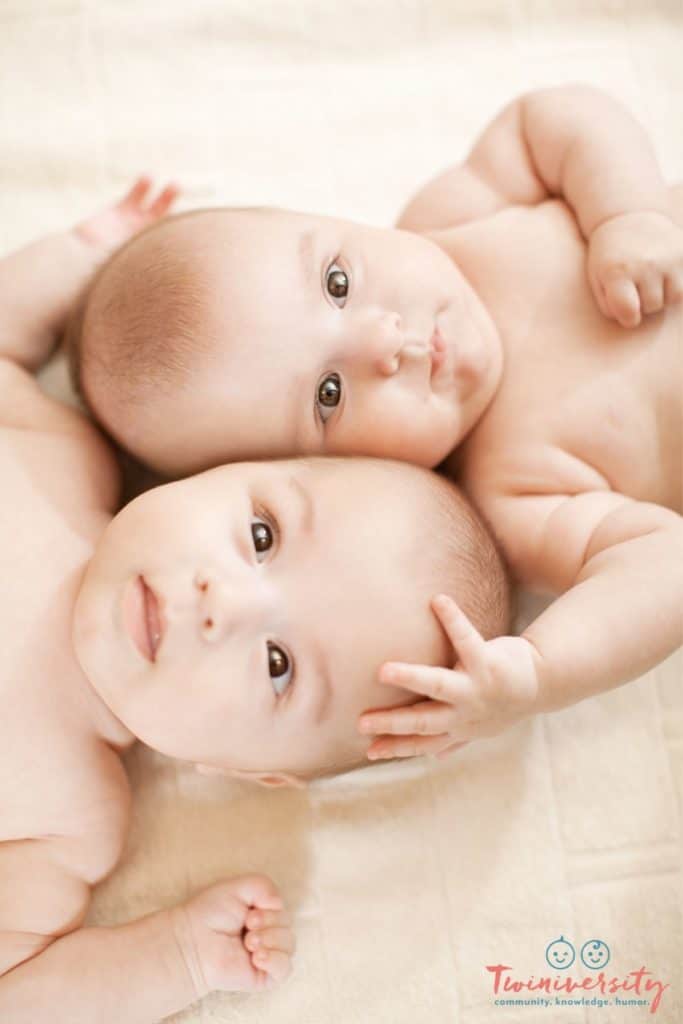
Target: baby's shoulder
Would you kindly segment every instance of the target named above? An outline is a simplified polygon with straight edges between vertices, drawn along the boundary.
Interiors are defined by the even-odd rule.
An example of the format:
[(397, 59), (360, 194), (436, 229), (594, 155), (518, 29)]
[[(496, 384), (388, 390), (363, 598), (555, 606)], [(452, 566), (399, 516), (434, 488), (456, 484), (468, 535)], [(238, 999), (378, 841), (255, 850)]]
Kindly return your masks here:
[(41, 388), (33, 375), (13, 361), (0, 357), (0, 427), (7, 427), (46, 432), (78, 434), (84, 436), (98, 433), (93, 425), (78, 411), (48, 396)]
[[(119, 497), (121, 484), (121, 473), (113, 448), (93, 423), (83, 414), (46, 394), (32, 375), (13, 362), (0, 357), (0, 429), (13, 453), (14, 460), (20, 465), (30, 459), (34, 470), (40, 471), (41, 464), (45, 465), (46, 475), (62, 477), (62, 484), (75, 500), (81, 500), (113, 510)], [(61, 465), (65, 473), (56, 473)]]

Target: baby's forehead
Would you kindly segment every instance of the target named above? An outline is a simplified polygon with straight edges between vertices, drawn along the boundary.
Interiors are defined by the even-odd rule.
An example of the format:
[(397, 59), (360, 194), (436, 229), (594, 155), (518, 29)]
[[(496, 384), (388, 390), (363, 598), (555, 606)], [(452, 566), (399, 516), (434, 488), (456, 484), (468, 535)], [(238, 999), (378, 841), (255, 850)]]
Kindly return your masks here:
[(204, 247), (210, 247), (212, 242), (222, 249), (227, 243), (232, 250), (242, 244), (260, 244), (259, 254), (264, 257), (268, 256), (267, 241), (279, 240), (284, 244), (292, 240), (297, 244), (301, 238), (320, 232), (342, 231), (350, 232), (367, 230), (367, 226), (343, 218), (276, 207), (223, 207), (201, 210), (179, 215), (164, 222), (177, 239), (197, 243)]

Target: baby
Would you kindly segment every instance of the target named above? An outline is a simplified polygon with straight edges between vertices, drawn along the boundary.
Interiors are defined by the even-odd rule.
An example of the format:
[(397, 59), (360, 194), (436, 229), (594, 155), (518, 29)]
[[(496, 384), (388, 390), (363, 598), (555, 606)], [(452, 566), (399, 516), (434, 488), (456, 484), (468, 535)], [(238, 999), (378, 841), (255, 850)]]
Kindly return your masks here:
[(537, 91), (515, 100), (488, 126), (464, 163), (441, 174), (411, 201), (393, 231), (280, 210), (207, 210), (172, 218), (125, 246), (96, 279), (71, 327), (70, 346), (74, 377), (96, 418), (124, 447), (166, 474), (183, 473), (230, 459), (319, 453), (380, 455), (444, 468), (460, 480), (494, 530), (517, 579), (529, 587), (561, 595), (519, 636), (486, 641), (451, 600), (441, 599), (433, 608), (457, 644), (458, 660), (452, 672), (393, 663), (380, 675), (426, 698), (410, 708), (366, 716), (358, 726), (381, 735), (368, 753), (404, 756), (491, 734), (531, 712), (553, 710), (633, 678), (664, 658), (683, 641), (683, 558), (681, 409), (683, 312), (683, 188), (666, 188), (643, 130), (615, 101), (592, 87), (572, 86)]
[(290, 970), (295, 938), (276, 885), (264, 875), (247, 875), (216, 883), (179, 905), (116, 928), (82, 928), (92, 887), (114, 868), (125, 844), (131, 795), (119, 754), (137, 739), (196, 766), (269, 785), (305, 785), (307, 780), (364, 763), (368, 742), (354, 726), (362, 709), (414, 701), (414, 693), (378, 684), (377, 668), (390, 653), (437, 667), (452, 658), (449, 641), (428, 610), (428, 596), (437, 588), (453, 592), (486, 636), (509, 628), (506, 577), (493, 542), (456, 487), (425, 469), (369, 459), (310, 459), (230, 465), (148, 491), (114, 516), (121, 482), (115, 454), (97, 430), (83, 415), (45, 396), (21, 364), (38, 368), (51, 348), (71, 298), (110, 244), (163, 213), (172, 199), (172, 189), (146, 208), (144, 182), (122, 203), (64, 235), (54, 236), (0, 262), (0, 466), (4, 482), (2, 552), (5, 586), (1, 631), (0, 808), (0, 1020), (17, 1024), (53, 1021), (55, 1005), (67, 1022), (156, 1022), (213, 990), (258, 991), (284, 979)]

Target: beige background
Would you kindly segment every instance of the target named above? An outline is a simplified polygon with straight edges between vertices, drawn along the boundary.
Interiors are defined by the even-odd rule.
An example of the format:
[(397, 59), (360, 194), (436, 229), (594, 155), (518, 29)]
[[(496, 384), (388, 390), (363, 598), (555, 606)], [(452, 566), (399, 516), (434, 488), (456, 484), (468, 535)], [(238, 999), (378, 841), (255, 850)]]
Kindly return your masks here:
[[(681, 910), (681, 803), (683, 792), (683, 664), (679, 655), (638, 682), (550, 717), (535, 719), (438, 767), (423, 760), (365, 770), (316, 785), (307, 793), (262, 791), (197, 776), (139, 749), (128, 760), (136, 788), (134, 821), (125, 863), (97, 894), (91, 921), (115, 923), (181, 899), (200, 885), (235, 872), (262, 870), (278, 881), (295, 916), (299, 947), (292, 976), (279, 990), (258, 997), (215, 995), (179, 1016), (177, 1021), (253, 1024), (534, 1024), (542, 1022), (680, 1021), (683, 1017)], [(224, 0), (165, 0), (0, 0), (0, 251), (66, 224), (118, 193), (142, 170), (183, 182), (186, 208), (218, 202), (276, 204), (389, 224), (410, 192), (442, 166), (461, 157), (486, 120), (515, 93), (540, 85), (580, 80), (603, 86), (622, 99), (648, 125), (669, 179), (683, 179), (683, 7), (680, 0), (481, 0)], [(562, 933), (578, 946), (596, 936), (611, 946), (611, 968), (619, 977), (643, 965), (671, 986), (655, 1019), (644, 1009), (504, 1009), (493, 1005), (488, 963), (505, 962), (521, 978), (544, 973), (546, 944)], [(58, 367), (51, 386), (62, 386)]]

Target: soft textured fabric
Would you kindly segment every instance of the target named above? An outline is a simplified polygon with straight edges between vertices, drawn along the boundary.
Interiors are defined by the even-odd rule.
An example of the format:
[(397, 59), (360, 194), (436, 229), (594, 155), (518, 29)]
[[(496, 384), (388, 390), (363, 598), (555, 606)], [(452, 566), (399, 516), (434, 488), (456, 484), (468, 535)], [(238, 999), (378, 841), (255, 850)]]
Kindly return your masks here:
[[(413, 761), (370, 768), (317, 784), (308, 791), (267, 791), (202, 776), (139, 747), (127, 758), (136, 796), (125, 861), (96, 894), (89, 921), (117, 923), (180, 900), (201, 885), (239, 872), (264, 871), (276, 880), (294, 914), (298, 945), (293, 974), (282, 987), (261, 996), (213, 995), (173, 1019), (184, 1024), (490, 1024), (678, 1022), (683, 1018), (680, 809), (683, 792), (683, 664), (680, 653), (641, 680), (560, 713), (528, 721), (493, 741), (473, 744), (446, 762)], [(649, 129), (669, 180), (683, 180), (683, 15), (680, 0), (372, 0), (163, 0), (3, 0), (0, 4), (0, 250), (71, 222), (124, 190), (140, 170), (183, 183), (185, 208), (215, 204), (272, 204), (390, 224), (411, 191), (446, 164), (460, 158), (491, 115), (517, 92), (580, 79), (607, 88), (629, 105)], [(646, 1007), (583, 1007), (495, 1006), (489, 964), (509, 964), (518, 980), (549, 974), (545, 947), (562, 934), (579, 950), (588, 939), (603, 939), (611, 950), (608, 974), (621, 977), (643, 966), (670, 986), (654, 1019)], [(49, 386), (66, 395), (62, 366), (48, 372)], [(592, 973), (575, 965), (569, 973), (578, 978)]]

